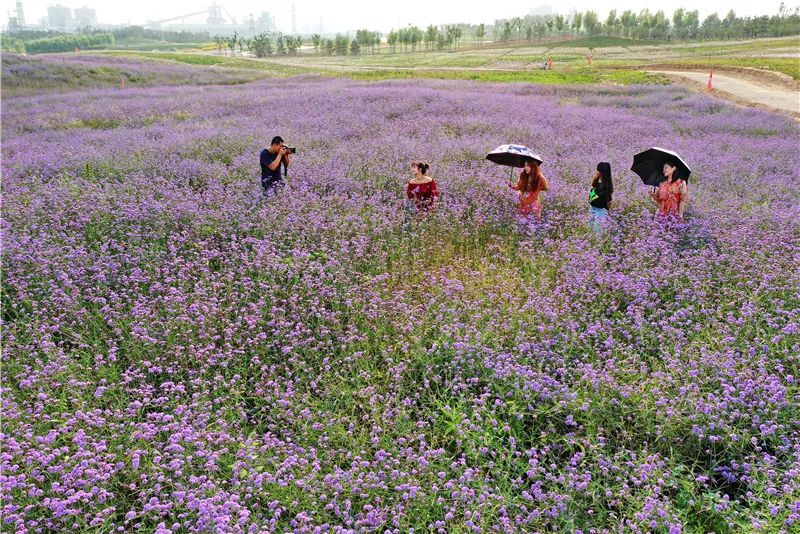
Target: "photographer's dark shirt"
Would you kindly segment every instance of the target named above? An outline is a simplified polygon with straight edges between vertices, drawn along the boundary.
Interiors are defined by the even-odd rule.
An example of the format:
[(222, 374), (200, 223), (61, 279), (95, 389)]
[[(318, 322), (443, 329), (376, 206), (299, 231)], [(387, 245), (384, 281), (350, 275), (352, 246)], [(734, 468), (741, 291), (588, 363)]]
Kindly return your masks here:
[(277, 155), (265, 148), (260, 152), (260, 161), (262, 181), (277, 181), (281, 179), (281, 164), (275, 170), (271, 170), (268, 166), (274, 161)]

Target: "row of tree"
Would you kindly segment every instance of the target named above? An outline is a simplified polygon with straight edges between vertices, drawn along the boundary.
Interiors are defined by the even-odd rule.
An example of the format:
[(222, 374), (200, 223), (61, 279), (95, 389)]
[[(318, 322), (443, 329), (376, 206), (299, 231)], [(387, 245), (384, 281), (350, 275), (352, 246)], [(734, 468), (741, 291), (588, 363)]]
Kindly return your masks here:
[[(235, 33), (228, 37), (217, 36), (213, 39), (219, 53), (225, 52), (235, 56), (238, 48), (239, 55), (243, 55), (245, 48), (258, 58), (263, 58), (272, 55), (292, 55), (297, 53), (304, 43), (302, 37), (289, 35), (262, 33), (251, 38), (245, 38)], [(339, 55), (357, 55), (367, 50), (374, 52), (376, 46), (380, 45), (381, 33), (364, 29), (356, 31), (356, 38), (351, 41), (346, 35), (338, 34), (333, 38), (324, 38), (318, 34), (311, 35), (311, 42), (316, 54)]]
[(250, 38), (244, 38), (235, 32), (231, 37), (214, 36), (213, 40), (217, 47), (218, 53), (222, 53), (223, 50), (230, 51), (231, 56), (235, 56), (237, 48), (239, 49), (239, 54), (243, 56), (245, 48), (258, 58), (262, 58), (275, 54), (281, 55), (296, 54), (304, 42), (301, 36), (295, 36), (279, 34), (273, 38), (269, 33), (262, 33)]
[(72, 51), (76, 49), (82, 49), (107, 46), (115, 43), (114, 35), (110, 33), (93, 33), (89, 34), (54, 34), (50, 36), (28, 39), (20, 38), (16, 36), (2, 35), (2, 50), (11, 52), (35, 54), (40, 53), (54, 53)]
[(603, 20), (594, 10), (574, 13), (568, 16), (556, 15), (517, 17), (495, 21), (493, 32), (495, 40), (502, 41), (542, 38), (547, 35), (604, 35), (644, 40), (649, 39), (666, 40), (774, 37), (800, 34), (800, 7), (790, 10), (782, 3), (779, 15), (739, 18), (731, 9), (723, 19), (714, 12), (701, 21), (697, 10), (676, 9), (670, 18), (662, 9), (655, 12), (645, 9), (637, 13), (627, 9), (621, 13), (611, 10)]
[(443, 50), (446, 48), (458, 48), (462, 39), (463, 31), (463, 25), (457, 25), (453, 24), (440, 26), (430, 25), (424, 30), (416, 26), (411, 26), (397, 30), (391, 30), (387, 36), (387, 42), (391, 52), (396, 52), (398, 45), (402, 46), (404, 51), (408, 51), (409, 47), (412, 51), (416, 51), (418, 47), (424, 46), (425, 50)]

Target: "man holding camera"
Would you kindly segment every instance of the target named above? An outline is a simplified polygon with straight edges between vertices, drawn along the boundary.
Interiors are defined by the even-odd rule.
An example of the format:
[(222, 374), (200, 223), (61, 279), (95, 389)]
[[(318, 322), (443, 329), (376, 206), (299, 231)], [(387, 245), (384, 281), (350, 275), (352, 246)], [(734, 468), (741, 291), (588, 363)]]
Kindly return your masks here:
[(283, 139), (279, 136), (275, 136), (272, 140), (270, 146), (262, 150), (260, 154), (261, 180), (264, 191), (266, 193), (283, 183), (281, 172), (281, 165), (284, 166), (284, 175), (291, 161), (291, 156), (296, 150), (285, 145)]

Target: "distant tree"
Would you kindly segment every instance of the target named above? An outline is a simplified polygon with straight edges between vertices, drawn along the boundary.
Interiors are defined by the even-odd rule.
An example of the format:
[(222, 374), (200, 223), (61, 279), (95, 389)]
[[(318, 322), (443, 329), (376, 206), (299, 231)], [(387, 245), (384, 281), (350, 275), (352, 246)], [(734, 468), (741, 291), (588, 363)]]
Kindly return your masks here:
[(345, 56), (348, 54), (349, 48), (350, 43), (348, 39), (345, 35), (337, 34), (335, 37), (335, 55)]
[(330, 56), (334, 54), (336, 49), (336, 44), (333, 39), (329, 39), (331, 38), (325, 40), (324, 45), (325, 53)]
[(724, 28), (732, 28), (736, 21), (736, 16), (734, 10), (731, 9), (723, 20), (722, 23)]
[(579, 12), (575, 14), (575, 15), (572, 22), (572, 27), (575, 35), (576, 37), (579, 32), (582, 25), (582, 13)]
[(641, 39), (648, 39), (650, 36), (651, 23), (653, 18), (648, 8), (641, 10), (636, 19), (635, 33), (635, 37)]
[(633, 11), (629, 10), (625, 10), (620, 17), (620, 23), (623, 29), (623, 35), (626, 37), (630, 37), (637, 23), (637, 16)]
[(685, 10), (682, 8), (678, 8), (673, 12), (672, 19), (672, 35), (678, 39), (684, 39), (686, 36), (685, 27)]
[(412, 47), (412, 51), (416, 51), (417, 46), (423, 41), (423, 31), (419, 27), (415, 26), (408, 27), (409, 33), (409, 41)]
[(235, 31), (233, 35), (227, 39), (227, 45), (230, 51), (232, 56), (235, 56), (235, 50), (238, 43), (238, 35), (236, 31)]
[(297, 54), (302, 45), (302, 37), (298, 35), (299, 36), (286, 36), (284, 40), (285, 40), (285, 44), (286, 52), (293, 55)]
[(378, 48), (378, 52), (380, 49), (380, 45), (382, 36), (381, 32), (377, 31), (375, 31), (374, 33), (373, 31), (372, 42), (372, 52), (375, 53), (375, 49), (376, 45)]
[(359, 50), (362, 51), (367, 48), (374, 49), (375, 37), (375, 33), (367, 29), (362, 29), (356, 31), (356, 39), (359, 44)]
[(439, 50), (444, 50), (448, 46), (453, 44), (453, 40), (452, 33), (447, 31), (438, 31), (436, 41), (436, 48)]
[(437, 40), (439, 32), (437, 27), (433, 25), (429, 25), (426, 30), (424, 36), (424, 43), (426, 49), (432, 50)]
[(283, 35), (279, 34), (276, 39), (276, 53), (279, 55), (287, 55), (286, 39)]
[(399, 36), (397, 31), (393, 30), (388, 33), (387, 38), (387, 42), (389, 46), (391, 54), (396, 51), (396, 47), (399, 41)]
[(564, 16), (559, 14), (555, 18), (555, 25), (556, 29), (559, 34), (564, 30), (565, 26), (565, 20)]
[(315, 52), (315, 54), (319, 54), (320, 48), (322, 44), (322, 39), (321, 35), (317, 34), (313, 34), (311, 38), (312, 42)]
[(486, 27), (484, 23), (482, 23), (477, 26), (476, 30), (475, 35), (479, 40), (483, 45), (483, 40), (486, 35)]
[(502, 28), (502, 35), (501, 40), (505, 42), (509, 41), (511, 37), (513, 29), (513, 24), (509, 21), (505, 21)]
[(693, 10), (685, 13), (684, 19), (684, 23), (686, 30), (686, 34), (688, 38), (695, 38), (698, 36), (699, 26), (699, 15), (698, 10)]
[(353, 55), (359, 55), (360, 53), (361, 48), (358, 41), (354, 39), (350, 44), (350, 53)]
[(215, 36), (214, 39), (214, 43), (216, 44), (218, 52), (221, 55), (223, 47), (227, 46), (226, 45), (226, 41), (223, 37), (219, 36)]
[(604, 24), (605, 32), (607, 36), (615, 35), (617, 32), (617, 28), (619, 24), (619, 19), (617, 18), (617, 14), (616, 10), (610, 10)]
[(722, 28), (722, 22), (719, 17), (717, 13), (712, 13), (704, 19), (702, 26), (702, 30), (704, 38), (716, 38), (720, 36)]
[(658, 10), (651, 20), (651, 36), (656, 39), (665, 39), (669, 34), (671, 25), (670, 20), (665, 14), (663, 10)]
[(599, 18), (596, 12), (591, 10), (587, 10), (583, 15), (583, 25), (590, 37), (595, 35), (598, 31), (599, 27)]
[(250, 39), (248, 49), (258, 58), (267, 57), (273, 53), (272, 41), (270, 37), (267, 33), (261, 33)]

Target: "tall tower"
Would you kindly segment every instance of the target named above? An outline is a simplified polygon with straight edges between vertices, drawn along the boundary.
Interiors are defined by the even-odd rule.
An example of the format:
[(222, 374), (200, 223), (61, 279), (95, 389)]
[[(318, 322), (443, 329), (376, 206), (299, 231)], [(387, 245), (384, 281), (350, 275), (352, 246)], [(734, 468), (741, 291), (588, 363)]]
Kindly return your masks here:
[(16, 1), (16, 11), (17, 23), (20, 28), (23, 28), (25, 25), (25, 21), (22, 3), (21, 1)]
[(296, 13), (295, 4), (292, 4), (292, 33), (295, 34), (297, 33), (296, 18)]

